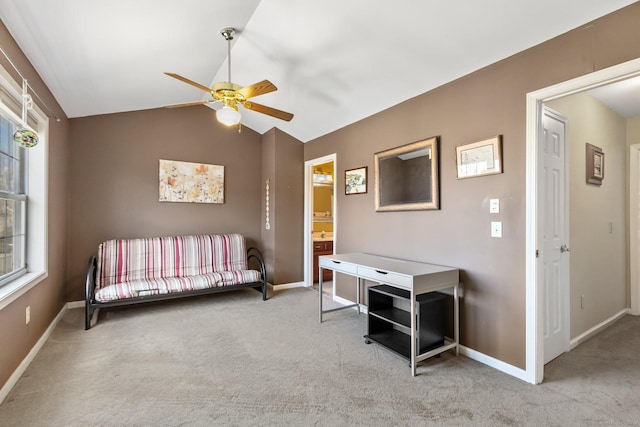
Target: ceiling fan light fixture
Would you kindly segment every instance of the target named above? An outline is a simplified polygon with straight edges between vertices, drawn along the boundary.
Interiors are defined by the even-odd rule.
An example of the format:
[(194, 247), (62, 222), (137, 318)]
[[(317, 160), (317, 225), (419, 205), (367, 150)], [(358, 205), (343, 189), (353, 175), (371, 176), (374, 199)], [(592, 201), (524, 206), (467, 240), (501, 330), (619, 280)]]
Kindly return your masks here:
[(217, 110), (216, 115), (217, 120), (221, 123), (227, 126), (233, 126), (239, 124), (241, 119), (241, 115), (237, 109), (226, 105), (221, 108), (222, 109)]
[(262, 81), (245, 87), (236, 84), (231, 81), (231, 58), (230, 43), (235, 32), (234, 28), (229, 27), (221, 29), (221, 33), (227, 42), (227, 46), (228, 82), (216, 82), (212, 88), (205, 86), (175, 73), (165, 73), (167, 75), (204, 91), (211, 95), (212, 99), (178, 104), (173, 104), (164, 106), (168, 108), (206, 104), (212, 102), (218, 102), (223, 104), (222, 108), (217, 110), (216, 115), (218, 121), (223, 124), (230, 127), (240, 123), (241, 117), (237, 105), (241, 105), (246, 109), (271, 116), (285, 121), (289, 121), (293, 118), (293, 114), (256, 103), (247, 101), (251, 98), (276, 91), (277, 87), (267, 80)]

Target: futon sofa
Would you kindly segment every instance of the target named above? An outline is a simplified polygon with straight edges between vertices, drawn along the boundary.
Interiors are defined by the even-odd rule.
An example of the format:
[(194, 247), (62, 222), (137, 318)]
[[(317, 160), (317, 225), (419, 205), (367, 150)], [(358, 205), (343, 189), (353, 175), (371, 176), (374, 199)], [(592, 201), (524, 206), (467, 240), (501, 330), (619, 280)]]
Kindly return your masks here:
[[(226, 291), (242, 288), (254, 288), (262, 293), (263, 300), (267, 299), (266, 275), (264, 262), (260, 251), (255, 248), (245, 249), (245, 238), (240, 234), (201, 235), (111, 240), (101, 243), (98, 248), (98, 254), (90, 259), (86, 277), (85, 329), (90, 329), (94, 311), (99, 308), (118, 306)], [(249, 269), (250, 263), (255, 269)]]

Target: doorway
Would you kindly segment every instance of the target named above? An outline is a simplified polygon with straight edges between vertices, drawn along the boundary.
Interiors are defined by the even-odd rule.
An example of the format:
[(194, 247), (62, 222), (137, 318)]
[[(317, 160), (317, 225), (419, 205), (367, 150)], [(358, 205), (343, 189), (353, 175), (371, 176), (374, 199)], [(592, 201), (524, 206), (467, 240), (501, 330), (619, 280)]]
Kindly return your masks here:
[[(539, 254), (539, 248), (542, 248), (542, 215), (540, 199), (543, 188), (543, 179), (541, 171), (541, 159), (538, 143), (542, 130), (543, 102), (548, 101), (640, 75), (640, 59), (637, 59), (527, 94), (526, 103), (527, 114), (526, 121), (527, 136), (526, 141), (526, 302), (526, 362), (525, 381), (536, 384), (542, 382), (544, 375), (544, 274), (543, 267)], [(632, 288), (632, 293), (637, 290)]]
[[(334, 254), (336, 235), (336, 153), (305, 162), (305, 251), (304, 258), (305, 286), (312, 287), (318, 280), (318, 256)], [(323, 275), (323, 282), (332, 281), (332, 271), (326, 270)], [(324, 287), (332, 297), (335, 296), (335, 286)]]

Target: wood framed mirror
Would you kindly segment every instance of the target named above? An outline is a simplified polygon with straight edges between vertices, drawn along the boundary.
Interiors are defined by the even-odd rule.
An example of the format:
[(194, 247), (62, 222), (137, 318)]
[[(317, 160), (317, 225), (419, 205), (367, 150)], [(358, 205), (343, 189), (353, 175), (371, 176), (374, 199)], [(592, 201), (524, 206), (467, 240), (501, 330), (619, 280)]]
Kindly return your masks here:
[(377, 212), (390, 211), (429, 210), (439, 210), (439, 173), (438, 169), (439, 161), (438, 143), (439, 138), (437, 136), (373, 154), (374, 156), (375, 200), (375, 208)]

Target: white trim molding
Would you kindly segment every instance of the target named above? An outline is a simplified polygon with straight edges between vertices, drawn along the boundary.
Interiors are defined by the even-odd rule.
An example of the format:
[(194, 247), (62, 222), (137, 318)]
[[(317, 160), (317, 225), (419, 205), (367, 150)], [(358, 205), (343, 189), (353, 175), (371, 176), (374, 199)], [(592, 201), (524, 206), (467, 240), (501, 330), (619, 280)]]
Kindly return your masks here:
[(53, 331), (60, 321), (67, 310), (74, 308), (83, 308), (85, 305), (84, 301), (75, 301), (66, 303), (37, 342), (18, 366), (0, 390), (0, 404), (2, 404), (7, 396), (25, 372), (30, 364), (42, 348), (51, 335)]
[(570, 349), (572, 350), (578, 346), (613, 324), (629, 313), (629, 309), (624, 309), (619, 312), (613, 316), (605, 320), (599, 324), (591, 328), (580, 335), (570, 340)]
[[(334, 302), (344, 305), (351, 305), (356, 304), (355, 302), (338, 296), (334, 294), (333, 299)], [(361, 314), (368, 314), (368, 306), (365, 305), (361, 303), (359, 308)], [(355, 306), (351, 308), (357, 311), (359, 307)]]
[(541, 383), (544, 375), (542, 326), (543, 316), (543, 301), (539, 258), (536, 257), (536, 252), (539, 248), (539, 207), (538, 199), (539, 177), (539, 163), (538, 143), (542, 114), (542, 106), (545, 102), (600, 86), (640, 75), (640, 58), (614, 66), (526, 94), (526, 316), (526, 381), (536, 384)]
[(337, 219), (337, 211), (338, 207), (337, 198), (337, 154), (333, 153), (325, 156), (305, 161), (304, 172), (304, 241), (304, 282), (306, 287), (313, 287), (313, 241), (312, 237), (313, 227), (313, 214), (312, 210), (313, 204), (313, 167), (324, 163), (333, 162), (333, 177), (334, 195), (333, 218), (333, 241), (334, 253), (336, 246), (336, 241), (338, 224)]
[(66, 305), (66, 308), (69, 309), (81, 308), (85, 308), (86, 304), (87, 303), (83, 300), (79, 300), (79, 301), (68, 302)]
[(630, 240), (629, 244), (630, 248), (629, 254), (630, 280), (630, 314), (635, 315), (640, 315), (640, 215), (640, 144), (634, 144), (630, 146), (629, 159), (629, 232)]
[(299, 281), (301, 282), (295, 282), (276, 285), (270, 284), (272, 283), (267, 283), (268, 286), (271, 287), (274, 291), (278, 291), (286, 289), (301, 287), (305, 287), (305, 282), (303, 281)]
[(19, 298), (47, 277), (47, 272), (40, 272), (38, 273), (28, 273), (0, 287), (0, 310), (7, 306)]
[[(0, 289), (0, 309), (2, 309), (23, 295), (32, 288), (42, 282), (48, 275), (48, 213), (48, 162), (49, 150), (48, 145), (49, 121), (45, 113), (34, 103), (33, 107), (30, 113), (36, 121), (35, 130), (39, 134), (40, 144), (30, 149), (26, 158), (26, 181), (28, 185), (28, 205), (26, 211), (26, 259), (27, 273), (4, 285)], [(22, 82), (18, 83), (4, 67), (0, 66), (0, 86), (16, 102), (20, 105), (22, 98)], [(22, 119), (6, 104), (0, 99), (0, 110), (4, 116), (17, 123), (22, 123)], [(23, 124), (28, 127), (27, 123)]]
[(519, 379), (528, 382), (527, 372), (524, 370), (492, 357), (485, 354), (461, 345), (460, 344), (459, 349), (460, 354), (488, 366)]

